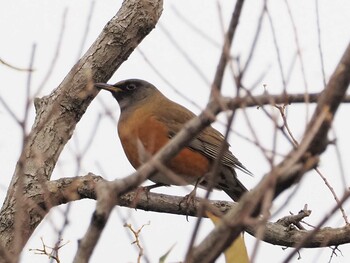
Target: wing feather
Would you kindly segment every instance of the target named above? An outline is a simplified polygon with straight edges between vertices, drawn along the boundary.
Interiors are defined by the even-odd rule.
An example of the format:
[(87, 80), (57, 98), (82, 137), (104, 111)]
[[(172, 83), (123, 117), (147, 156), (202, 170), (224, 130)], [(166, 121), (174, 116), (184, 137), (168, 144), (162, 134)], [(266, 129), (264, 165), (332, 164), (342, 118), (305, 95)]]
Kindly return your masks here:
[[(219, 154), (220, 150), (222, 146), (226, 148), (223, 155), (221, 159), (221, 163), (225, 166), (232, 168), (237, 168), (248, 174), (252, 174), (232, 153), (229, 149), (228, 149), (230, 145), (226, 142), (223, 135), (212, 127), (210, 126), (205, 129), (195, 138), (189, 143), (188, 148), (200, 152), (211, 160), (215, 160)], [(165, 111), (158, 116), (161, 116), (159, 121), (166, 122), (169, 128), (169, 138), (173, 137), (184, 127), (185, 123), (195, 117), (196, 115), (187, 109), (177, 103), (177, 106), (169, 108), (163, 107), (157, 110)]]

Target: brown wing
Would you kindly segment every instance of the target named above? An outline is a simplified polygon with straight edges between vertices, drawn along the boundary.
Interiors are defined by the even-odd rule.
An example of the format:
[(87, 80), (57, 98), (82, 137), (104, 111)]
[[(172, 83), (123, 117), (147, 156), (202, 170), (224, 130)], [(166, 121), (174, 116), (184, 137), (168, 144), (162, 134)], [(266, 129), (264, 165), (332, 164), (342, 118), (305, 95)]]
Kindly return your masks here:
[(237, 168), (248, 174), (252, 174), (232, 153), (229, 149), (228, 149), (230, 145), (224, 140), (224, 136), (219, 132), (215, 129), (210, 126), (203, 131), (198, 135), (196, 139), (192, 141), (189, 147), (200, 151), (204, 154), (210, 158), (215, 160), (219, 154), (221, 147), (225, 147), (226, 148), (221, 159), (221, 163), (225, 166), (233, 168)]
[[(215, 160), (219, 154), (221, 148), (223, 143), (226, 149), (220, 162), (225, 166), (233, 168), (237, 168), (248, 174), (252, 174), (229, 150), (229, 144), (225, 142), (224, 137), (220, 132), (213, 128), (214, 127), (209, 126), (199, 134), (196, 138), (192, 140), (188, 146), (190, 149), (200, 152), (211, 160)], [(174, 137), (184, 126), (189, 120), (193, 119), (196, 115), (187, 109), (180, 105), (175, 103), (176, 102), (172, 102), (168, 106), (164, 105), (161, 110), (163, 111), (160, 118), (162, 121), (167, 123), (169, 128), (169, 138)]]
[[(247, 190), (241, 182), (237, 178), (234, 168), (238, 168), (246, 173), (251, 174), (251, 172), (245, 168), (241, 162), (229, 151), (229, 144), (224, 140), (224, 136), (219, 132), (210, 126), (209, 126), (190, 142), (188, 149), (199, 152), (210, 160), (215, 160), (218, 156), (222, 146), (226, 147), (223, 156), (220, 161), (222, 165), (220, 169), (219, 178), (215, 187), (225, 191), (233, 200), (238, 201), (239, 199)], [(184, 126), (188, 121), (195, 117), (193, 113), (180, 105), (171, 103), (169, 104), (162, 105), (162, 114), (159, 115), (160, 121), (166, 122), (169, 129), (168, 134), (169, 138), (174, 137)], [(205, 180), (201, 182), (204, 187), (209, 183)]]
[[(222, 165), (220, 168), (217, 180), (215, 187), (224, 191), (235, 201), (238, 201), (240, 198), (247, 190), (246, 188), (238, 179), (234, 168), (238, 168), (246, 173), (251, 174), (233, 154), (228, 150), (229, 144), (224, 140), (224, 136), (219, 132), (210, 126), (203, 131), (203, 132), (199, 134), (197, 138), (191, 142), (190, 147), (191, 147), (201, 152), (211, 159), (216, 160), (221, 150), (221, 147), (225, 147), (223, 155), (220, 161)], [(202, 182), (204, 186), (209, 183), (205, 180)]]

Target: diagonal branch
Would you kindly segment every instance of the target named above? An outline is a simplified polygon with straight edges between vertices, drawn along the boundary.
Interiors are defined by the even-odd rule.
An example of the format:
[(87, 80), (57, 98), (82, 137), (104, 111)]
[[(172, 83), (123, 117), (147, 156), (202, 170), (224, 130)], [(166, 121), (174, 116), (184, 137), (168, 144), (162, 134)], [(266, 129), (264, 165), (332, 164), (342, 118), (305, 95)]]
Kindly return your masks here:
[(329, 113), (328, 119), (323, 124), (321, 128), (315, 137), (310, 148), (312, 154), (319, 154), (323, 152), (328, 144), (327, 135), (335, 114), (345, 95), (349, 85), (350, 79), (350, 43), (349, 43), (337, 67), (333, 73), (325, 89), (320, 97), (314, 114), (306, 130), (313, 126), (316, 121), (318, 115), (325, 111)]
[(350, 44), (343, 55), (318, 103), (317, 107), (299, 147), (291, 152), (282, 163), (277, 166), (267, 175), (263, 179), (254, 189), (243, 196), (237, 206), (227, 213), (220, 224), (193, 250), (193, 256), (190, 262), (213, 262), (219, 255), (210, 251), (222, 251), (230, 245), (232, 241), (236, 239), (240, 233), (246, 227), (246, 223), (251, 215), (257, 216), (259, 213), (264, 194), (269, 189), (276, 189), (275, 193), (275, 197), (293, 184), (299, 181), (303, 174), (312, 168), (317, 164), (318, 157), (325, 149), (327, 145), (327, 135), (332, 121), (337, 109), (341, 102), (345, 94), (350, 82)]
[(212, 85), (212, 89), (215, 89), (220, 90), (221, 88), (223, 78), (225, 69), (229, 58), (230, 58), (230, 53), (231, 46), (236, 29), (238, 25), (239, 19), (241, 15), (242, 7), (243, 9), (244, 0), (237, 0), (234, 11), (231, 18), (227, 33), (226, 33), (224, 41), (224, 44), (216, 71), (214, 78), (213, 84)]

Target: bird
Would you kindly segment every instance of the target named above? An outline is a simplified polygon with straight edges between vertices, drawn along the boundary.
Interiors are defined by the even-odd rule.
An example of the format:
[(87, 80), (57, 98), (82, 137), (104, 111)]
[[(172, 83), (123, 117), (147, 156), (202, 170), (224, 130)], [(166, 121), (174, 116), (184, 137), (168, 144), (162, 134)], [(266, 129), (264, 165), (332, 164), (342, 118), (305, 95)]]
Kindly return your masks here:
[[(197, 116), (183, 106), (169, 99), (158, 90), (153, 84), (141, 79), (129, 79), (120, 81), (113, 85), (104, 83), (95, 83), (95, 88), (110, 91), (120, 106), (120, 116), (117, 129), (122, 146), (127, 158), (135, 169), (139, 167), (171, 140), (185, 125), (189, 121)], [(209, 175), (216, 159), (217, 159), (222, 146), (225, 147), (213, 182), (215, 189), (222, 190), (234, 201), (238, 201), (244, 193), (249, 190), (239, 181), (235, 169), (239, 169), (248, 174), (252, 174), (232, 153), (229, 149), (229, 145), (222, 134), (212, 126), (208, 126), (202, 131), (184, 148), (174, 157), (163, 165), (167, 168), (152, 174), (149, 179), (157, 185), (193, 185), (207, 188), (209, 184)]]

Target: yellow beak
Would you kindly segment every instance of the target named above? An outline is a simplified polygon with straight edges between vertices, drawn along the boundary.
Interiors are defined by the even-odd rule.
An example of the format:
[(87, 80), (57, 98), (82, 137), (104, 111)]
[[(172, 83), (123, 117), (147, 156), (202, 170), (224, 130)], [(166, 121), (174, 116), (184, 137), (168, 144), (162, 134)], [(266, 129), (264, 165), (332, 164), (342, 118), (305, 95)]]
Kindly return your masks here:
[(107, 90), (113, 92), (119, 92), (123, 90), (119, 88), (109, 84), (103, 83), (96, 83), (93, 85), (97, 88)]

